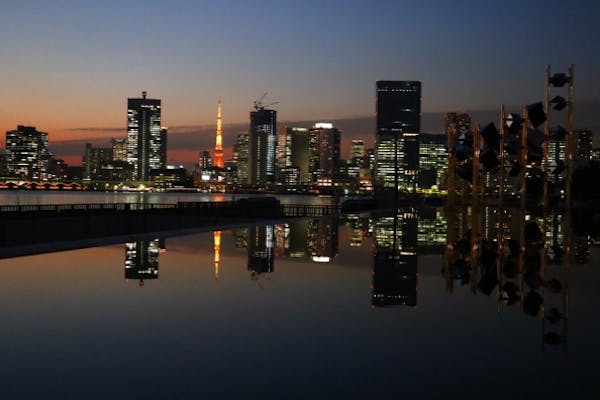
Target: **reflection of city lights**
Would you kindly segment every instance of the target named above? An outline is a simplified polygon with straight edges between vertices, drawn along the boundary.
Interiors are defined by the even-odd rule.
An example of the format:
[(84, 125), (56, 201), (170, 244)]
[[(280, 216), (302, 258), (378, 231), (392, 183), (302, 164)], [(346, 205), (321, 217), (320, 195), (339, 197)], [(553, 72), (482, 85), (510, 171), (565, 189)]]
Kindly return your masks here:
[(214, 270), (215, 278), (219, 278), (219, 271), (220, 253), (221, 231), (214, 231), (213, 235), (214, 245)]

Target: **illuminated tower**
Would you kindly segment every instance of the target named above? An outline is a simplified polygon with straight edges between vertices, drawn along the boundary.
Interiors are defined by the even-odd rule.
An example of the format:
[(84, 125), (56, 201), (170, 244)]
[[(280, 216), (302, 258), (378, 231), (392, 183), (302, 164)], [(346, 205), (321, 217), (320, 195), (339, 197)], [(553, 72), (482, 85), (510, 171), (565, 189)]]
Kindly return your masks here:
[(224, 167), (223, 159), (222, 140), (222, 119), (221, 102), (220, 98), (218, 101), (217, 120), (216, 138), (216, 142), (214, 150), (214, 166), (220, 168)]

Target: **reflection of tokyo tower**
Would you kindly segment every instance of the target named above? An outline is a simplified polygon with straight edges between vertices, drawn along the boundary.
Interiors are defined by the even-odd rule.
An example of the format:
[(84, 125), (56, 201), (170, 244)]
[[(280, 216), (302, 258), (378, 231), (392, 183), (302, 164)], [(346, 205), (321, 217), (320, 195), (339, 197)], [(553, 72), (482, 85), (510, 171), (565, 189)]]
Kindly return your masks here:
[(221, 231), (214, 231), (213, 235), (214, 243), (214, 271), (215, 279), (219, 279), (219, 274), (220, 252)]
[(220, 168), (224, 167), (223, 159), (222, 140), (222, 118), (221, 105), (221, 101), (219, 98), (218, 102), (217, 119), (216, 142), (214, 150), (214, 166)]

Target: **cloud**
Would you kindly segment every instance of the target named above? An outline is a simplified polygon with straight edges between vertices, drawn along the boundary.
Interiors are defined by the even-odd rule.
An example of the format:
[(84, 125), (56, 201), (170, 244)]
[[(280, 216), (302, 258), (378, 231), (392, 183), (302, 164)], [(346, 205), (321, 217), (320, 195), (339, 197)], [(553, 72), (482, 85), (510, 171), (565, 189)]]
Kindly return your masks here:
[(79, 131), (84, 132), (122, 132), (127, 131), (122, 127), (80, 127), (76, 128), (66, 128), (65, 131), (71, 132), (75, 132)]

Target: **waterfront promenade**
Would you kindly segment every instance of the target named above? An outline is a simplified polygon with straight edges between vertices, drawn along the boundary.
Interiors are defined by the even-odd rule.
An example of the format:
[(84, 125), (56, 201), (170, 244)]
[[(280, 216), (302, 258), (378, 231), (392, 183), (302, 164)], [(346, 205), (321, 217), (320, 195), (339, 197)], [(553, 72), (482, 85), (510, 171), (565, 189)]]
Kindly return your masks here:
[(334, 205), (282, 204), (275, 198), (267, 197), (215, 202), (142, 203), (117, 203), (9, 205), (0, 206), (0, 258), (93, 246), (101, 244), (119, 243), (143, 236), (165, 236), (230, 228), (296, 218), (319, 217), (339, 214), (339, 207)]

